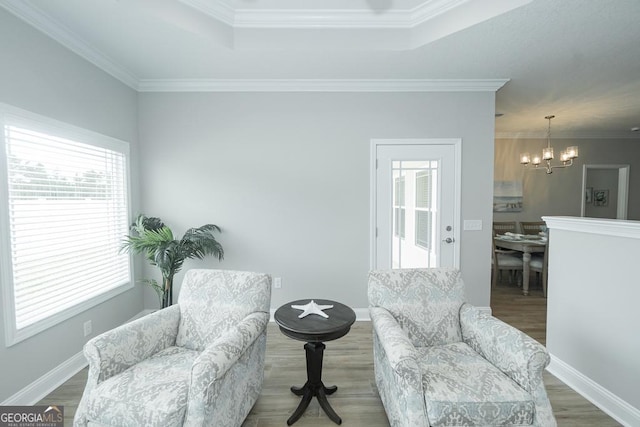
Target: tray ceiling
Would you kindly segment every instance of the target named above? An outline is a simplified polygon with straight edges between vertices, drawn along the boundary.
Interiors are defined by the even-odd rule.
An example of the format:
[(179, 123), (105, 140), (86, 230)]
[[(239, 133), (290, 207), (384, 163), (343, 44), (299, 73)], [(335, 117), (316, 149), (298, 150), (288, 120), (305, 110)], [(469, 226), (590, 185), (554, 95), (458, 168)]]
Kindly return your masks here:
[(545, 128), (544, 116), (555, 113), (554, 136), (600, 136), (640, 138), (629, 129), (640, 124), (640, 4), (635, 0), (213, 0), (0, 0), (0, 6), (137, 90), (330, 90), (351, 91), (374, 90), (434, 90), (440, 81), (445, 88), (499, 88), (496, 97), (496, 111), (505, 115), (495, 120), (498, 136), (543, 136)]

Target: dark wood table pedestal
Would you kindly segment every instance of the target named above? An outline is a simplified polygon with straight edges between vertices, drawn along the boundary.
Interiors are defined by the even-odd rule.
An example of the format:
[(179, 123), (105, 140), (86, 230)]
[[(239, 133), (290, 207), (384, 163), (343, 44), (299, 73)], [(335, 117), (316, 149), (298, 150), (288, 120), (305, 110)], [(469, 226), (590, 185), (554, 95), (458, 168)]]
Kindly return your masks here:
[(320, 406), (331, 420), (337, 424), (341, 424), (342, 420), (336, 413), (327, 400), (327, 396), (336, 392), (339, 387), (335, 386), (326, 387), (322, 381), (323, 354), (326, 347), (324, 342), (340, 338), (347, 334), (356, 317), (354, 312), (350, 307), (334, 301), (317, 299), (316, 303), (323, 305), (333, 305), (333, 308), (325, 310), (329, 317), (325, 318), (315, 314), (311, 314), (303, 318), (299, 318), (300, 311), (291, 307), (291, 305), (305, 305), (309, 300), (294, 301), (280, 307), (274, 314), (274, 318), (282, 333), (291, 338), (305, 342), (307, 381), (302, 387), (291, 386), (291, 392), (302, 397), (298, 406), (286, 423), (290, 426), (300, 419), (314, 397), (316, 397)]
[(326, 387), (322, 381), (322, 376), (323, 354), (326, 346), (322, 343), (305, 343), (307, 374), (307, 382), (301, 387), (292, 386), (291, 391), (298, 396), (303, 396), (298, 406), (286, 423), (290, 426), (296, 422), (303, 414), (314, 396), (316, 397), (321, 407), (330, 419), (336, 423), (341, 424), (342, 420), (336, 413), (330, 405), (326, 396), (332, 394), (337, 391), (337, 386)]

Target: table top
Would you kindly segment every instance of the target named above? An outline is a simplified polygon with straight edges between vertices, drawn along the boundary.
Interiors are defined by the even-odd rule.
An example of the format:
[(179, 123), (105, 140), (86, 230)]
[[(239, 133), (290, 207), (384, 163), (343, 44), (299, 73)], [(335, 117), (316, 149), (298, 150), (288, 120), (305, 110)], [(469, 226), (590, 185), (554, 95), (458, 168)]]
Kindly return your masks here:
[(542, 253), (546, 251), (547, 244), (548, 240), (537, 238), (525, 238), (528, 236), (517, 237), (500, 235), (494, 237), (495, 246), (501, 248), (513, 250), (526, 253)]
[(521, 244), (534, 245), (538, 245), (543, 246), (547, 244), (548, 240), (537, 235), (497, 235), (493, 237), (496, 242), (511, 242)]
[(291, 305), (304, 305), (309, 303), (312, 299), (304, 299), (290, 302), (283, 305), (277, 309), (274, 315), (275, 322), (279, 325), (281, 332), (291, 338), (307, 342), (320, 342), (334, 340), (346, 335), (349, 331), (356, 318), (355, 312), (350, 307), (335, 301), (323, 299), (313, 299), (318, 305), (333, 305), (334, 308), (323, 310), (330, 317), (326, 318), (315, 314), (310, 314), (303, 318), (298, 317), (303, 311), (291, 308)]

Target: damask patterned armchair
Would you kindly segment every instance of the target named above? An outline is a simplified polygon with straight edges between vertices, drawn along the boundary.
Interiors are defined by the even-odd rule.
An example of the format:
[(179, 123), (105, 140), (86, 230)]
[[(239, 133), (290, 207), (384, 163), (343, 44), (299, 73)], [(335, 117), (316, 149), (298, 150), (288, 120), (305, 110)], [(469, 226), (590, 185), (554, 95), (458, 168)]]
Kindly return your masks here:
[(85, 345), (84, 352), (89, 362), (88, 380), (74, 420), (74, 426), (96, 425), (125, 427), (130, 426), (240, 426), (260, 394), (264, 376), (264, 361), (266, 345), (266, 327), (268, 323), (271, 291), (271, 277), (265, 274), (232, 271), (195, 269), (186, 273), (177, 304), (153, 313), (95, 337)]
[(392, 427), (461, 426), (521, 426), (526, 425), (552, 427), (557, 425), (543, 383), (542, 372), (549, 362), (549, 356), (544, 347), (530, 337), (473, 306), (464, 302), (464, 285), (459, 270), (440, 268), (436, 269), (411, 269), (370, 272), (368, 288), (369, 306), (374, 333), (374, 363), (376, 384)]

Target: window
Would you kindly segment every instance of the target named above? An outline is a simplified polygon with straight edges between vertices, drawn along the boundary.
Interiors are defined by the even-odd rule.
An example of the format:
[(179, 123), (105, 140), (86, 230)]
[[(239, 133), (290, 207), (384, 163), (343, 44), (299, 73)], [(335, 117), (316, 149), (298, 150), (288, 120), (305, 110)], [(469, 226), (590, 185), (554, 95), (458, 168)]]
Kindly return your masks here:
[(129, 218), (128, 181), (128, 144), (114, 139), (0, 104), (0, 139), (2, 146), (0, 169), (4, 183), (0, 191), (0, 221), (2, 237), (2, 281), (7, 344), (11, 345), (24, 339), (132, 287), (130, 257), (120, 251), (122, 240), (128, 231)]
[(429, 249), (431, 242), (432, 216), (431, 196), (433, 191), (432, 186), (432, 181), (431, 177), (432, 171), (426, 171), (416, 173), (416, 203), (415, 218), (416, 224), (415, 228), (416, 236), (416, 245), (425, 249)]
[(403, 175), (402, 177), (395, 178), (394, 185), (394, 232), (395, 236), (399, 236), (401, 238), (405, 238), (405, 179)]

